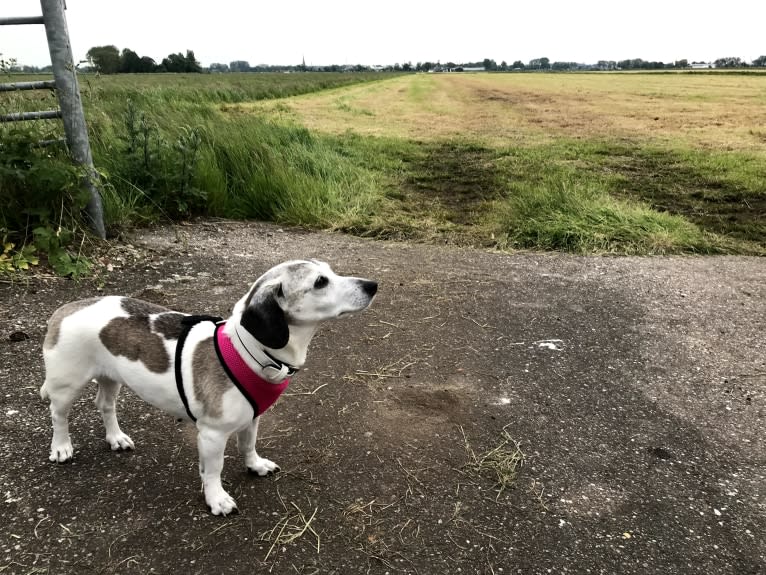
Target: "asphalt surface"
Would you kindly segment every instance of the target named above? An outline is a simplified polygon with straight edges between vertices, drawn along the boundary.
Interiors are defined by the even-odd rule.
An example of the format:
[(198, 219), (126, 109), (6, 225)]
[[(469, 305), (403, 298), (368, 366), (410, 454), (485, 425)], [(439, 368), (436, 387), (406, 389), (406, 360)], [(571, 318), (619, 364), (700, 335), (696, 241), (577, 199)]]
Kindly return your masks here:
[[(542, 573), (766, 574), (766, 443), (766, 259), (739, 257), (610, 258), (528, 253), (510, 254), (363, 240), (340, 235), (281, 229), (271, 225), (208, 221), (189, 226), (146, 230), (108, 252), (100, 262), (113, 271), (79, 282), (43, 276), (0, 285), (0, 436), (4, 444), (0, 456), (0, 573)], [(224, 315), (262, 271), (283, 260), (306, 257), (325, 259), (339, 272), (379, 280), (379, 294), (369, 311), (322, 327), (309, 354), (308, 366), (262, 423), (259, 453), (281, 464), (282, 472), (266, 480), (247, 476), (231, 441), (224, 471), (225, 486), (236, 497), (241, 513), (224, 518), (209, 516), (199, 489), (194, 431), (123, 391), (119, 406), (122, 426), (137, 444), (134, 452), (111, 453), (106, 445), (91, 389), (72, 411), (75, 462), (65, 466), (47, 462), (51, 421), (37, 391), (43, 379), (41, 348), (47, 316), (64, 302), (101, 293), (138, 296), (186, 312)], [(492, 462), (515, 453), (524, 462), (502, 487)]]

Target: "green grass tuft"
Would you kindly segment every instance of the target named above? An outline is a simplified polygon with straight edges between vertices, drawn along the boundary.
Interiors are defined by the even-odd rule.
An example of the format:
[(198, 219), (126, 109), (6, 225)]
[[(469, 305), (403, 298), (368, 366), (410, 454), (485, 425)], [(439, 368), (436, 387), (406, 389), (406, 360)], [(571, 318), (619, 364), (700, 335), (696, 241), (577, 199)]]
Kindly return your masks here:
[(582, 182), (573, 178), (546, 177), (538, 184), (514, 186), (507, 200), (498, 206), (497, 223), (510, 247), (529, 248), (585, 253), (660, 254), (685, 252), (718, 253), (726, 250), (694, 225), (681, 217), (655, 211), (643, 204), (611, 197), (605, 188), (591, 182)]

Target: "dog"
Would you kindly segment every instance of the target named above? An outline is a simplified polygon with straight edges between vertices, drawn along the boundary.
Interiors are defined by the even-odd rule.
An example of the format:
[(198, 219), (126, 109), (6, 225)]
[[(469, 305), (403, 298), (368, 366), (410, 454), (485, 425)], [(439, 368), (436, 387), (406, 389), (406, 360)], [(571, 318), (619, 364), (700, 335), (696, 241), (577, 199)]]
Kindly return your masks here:
[(115, 413), (116, 398), (123, 383), (143, 399), (175, 417), (196, 422), (200, 473), (206, 503), (214, 515), (226, 515), (237, 510), (236, 501), (222, 488), (221, 477), (226, 443), (231, 434), (236, 434), (238, 449), (249, 471), (263, 477), (279, 470), (278, 464), (259, 456), (255, 449), (259, 418), (286, 387), (290, 377), (304, 365), (309, 345), (321, 322), (362, 311), (370, 305), (379, 287), (374, 280), (336, 275), (328, 264), (315, 260), (294, 260), (277, 265), (258, 278), (234, 307), (228, 319), (183, 314), (151, 303), (122, 296), (106, 296), (72, 302), (61, 306), (50, 318), (43, 348), (45, 379), (40, 391), (41, 398), (49, 400), (53, 431), (49, 461), (63, 463), (72, 460), (73, 450), (68, 428), (68, 416), (72, 405), (86, 385), (94, 379), (98, 386), (95, 403), (101, 414), (106, 432), (106, 440), (113, 451), (134, 449), (133, 440), (121, 430)]

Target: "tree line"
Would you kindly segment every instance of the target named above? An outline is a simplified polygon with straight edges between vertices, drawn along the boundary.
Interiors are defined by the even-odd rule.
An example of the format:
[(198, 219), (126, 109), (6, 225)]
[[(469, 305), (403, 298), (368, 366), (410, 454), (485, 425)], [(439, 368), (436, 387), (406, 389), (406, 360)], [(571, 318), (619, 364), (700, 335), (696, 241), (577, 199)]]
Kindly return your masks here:
[[(733, 68), (766, 67), (766, 55), (757, 58), (749, 64), (738, 57), (731, 57), (719, 58), (711, 62), (690, 62), (686, 58), (667, 63), (660, 61), (649, 61), (639, 58), (616, 61), (610, 60), (600, 60), (594, 64), (585, 64), (576, 62), (558, 61), (551, 62), (549, 58), (544, 57), (531, 60), (526, 64), (518, 60), (509, 65), (504, 61), (499, 64), (490, 59), (483, 60), (482, 65), (485, 70), (492, 71), (529, 70), (644, 70), (685, 69), (697, 67), (722, 68)], [(444, 66), (450, 67), (450, 63)]]
[(373, 70), (403, 72), (458, 72), (468, 70), (503, 71), (572, 71), (581, 70), (588, 71), (685, 69), (702, 67), (717, 68), (731, 68), (766, 67), (766, 54), (748, 63), (737, 57), (719, 58), (712, 62), (691, 62), (686, 59), (677, 60), (673, 62), (650, 61), (639, 58), (616, 61), (608, 60), (600, 60), (593, 64), (588, 64), (566, 61), (552, 61), (548, 57), (535, 58), (526, 63), (517, 60), (510, 63), (503, 61), (498, 64), (495, 60), (487, 58), (481, 61), (456, 63), (451, 61), (446, 63), (425, 61), (414, 64), (410, 62), (385, 66), (339, 65), (320, 66), (292, 65), (263, 65), (251, 66), (248, 61), (238, 60), (228, 63), (212, 63), (207, 70), (215, 73), (238, 72), (290, 72), (311, 71), (326, 72), (355, 71), (369, 71)]
[(127, 47), (120, 52), (116, 46), (112, 45), (91, 47), (86, 54), (88, 64), (94, 71), (104, 74), (127, 73), (203, 73), (203, 68), (196, 58), (192, 50), (187, 50), (185, 55), (179, 52), (170, 54), (158, 64), (151, 58), (147, 56), (141, 56)]
[[(159, 63), (147, 56), (141, 56), (127, 47), (121, 51), (113, 45), (91, 47), (86, 54), (87, 70), (105, 74), (128, 73), (194, 73), (211, 72), (215, 73), (238, 72), (303, 72), (307, 71), (332, 72), (390, 71), (399, 72), (457, 72), (467, 70), (506, 71), (575, 71), (648, 70), (706, 68), (766, 68), (766, 55), (762, 55), (749, 63), (738, 57), (723, 57), (710, 62), (699, 62), (683, 59), (668, 63), (644, 60), (640, 58), (620, 60), (601, 60), (592, 64), (564, 61), (550, 61), (548, 57), (535, 58), (526, 63), (519, 60), (509, 63), (502, 60), (499, 64), (493, 59), (486, 58), (480, 61), (459, 63), (451, 62), (407, 62), (384, 66), (344, 65), (308, 66), (303, 62), (297, 65), (260, 65), (252, 66), (246, 60), (236, 60), (229, 63), (214, 63), (204, 69), (191, 50), (170, 54)], [(19, 66), (13, 59), (13, 65), (7, 67), (8, 71), (31, 73), (50, 71), (50, 67)]]

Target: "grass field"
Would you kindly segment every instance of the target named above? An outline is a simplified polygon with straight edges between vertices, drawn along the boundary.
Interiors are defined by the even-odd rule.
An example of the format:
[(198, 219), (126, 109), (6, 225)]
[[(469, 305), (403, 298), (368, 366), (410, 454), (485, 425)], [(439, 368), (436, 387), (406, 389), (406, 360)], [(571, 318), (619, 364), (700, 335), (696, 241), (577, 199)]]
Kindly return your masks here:
[(580, 73), (576, 74), (432, 74), (406, 75), (347, 85), (356, 75), (313, 78), (309, 75), (125, 76), (82, 79), (96, 162), (108, 175), (107, 208), (112, 225), (124, 225), (158, 213), (195, 213), (264, 219), (313, 227), (334, 228), (365, 235), (511, 249), (528, 248), (594, 253), (766, 253), (766, 74)]
[(457, 241), (496, 246), (633, 253), (700, 252), (730, 252), (761, 253), (766, 239), (766, 152), (766, 75), (716, 74), (527, 74), (419, 75), (272, 102), (241, 103), (231, 113), (264, 115), (342, 139), (375, 140), (387, 162), (399, 158), (392, 171), (398, 179), (387, 195), (389, 203), (367, 226), (376, 233), (422, 237), (447, 236)]

